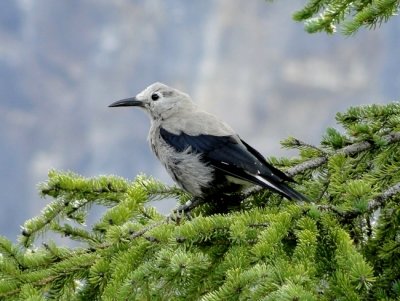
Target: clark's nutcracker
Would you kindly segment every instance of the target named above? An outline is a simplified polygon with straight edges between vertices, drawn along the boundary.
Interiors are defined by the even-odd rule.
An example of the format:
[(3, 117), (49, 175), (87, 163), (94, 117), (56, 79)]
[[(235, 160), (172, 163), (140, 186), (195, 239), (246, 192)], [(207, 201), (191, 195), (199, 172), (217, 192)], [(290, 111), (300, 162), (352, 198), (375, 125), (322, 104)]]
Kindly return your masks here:
[(307, 200), (304, 196), (284, 183), (294, 181), (281, 171), (269, 164), (262, 155), (239, 137), (231, 127), (213, 115), (199, 109), (192, 101), (189, 95), (161, 83), (154, 83), (134, 97), (113, 102), (109, 107), (136, 106), (143, 108), (151, 117), (151, 126), (148, 137), (152, 150), (165, 167), (169, 174), (178, 185), (196, 198), (205, 199), (209, 197), (234, 193), (253, 184), (272, 190), (291, 200)]

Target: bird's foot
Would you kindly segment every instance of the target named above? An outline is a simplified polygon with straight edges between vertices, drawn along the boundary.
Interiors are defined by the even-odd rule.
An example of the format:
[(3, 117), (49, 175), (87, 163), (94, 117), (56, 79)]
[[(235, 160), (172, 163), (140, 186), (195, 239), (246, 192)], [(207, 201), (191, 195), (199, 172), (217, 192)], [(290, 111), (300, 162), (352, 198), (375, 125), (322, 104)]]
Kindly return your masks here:
[(178, 222), (184, 217), (185, 217), (189, 220), (193, 219), (192, 218), (191, 214), (191, 210), (200, 204), (200, 199), (195, 198), (195, 199), (187, 201), (185, 204), (179, 206), (175, 209), (174, 209), (172, 213), (172, 214), (168, 217), (174, 221)]

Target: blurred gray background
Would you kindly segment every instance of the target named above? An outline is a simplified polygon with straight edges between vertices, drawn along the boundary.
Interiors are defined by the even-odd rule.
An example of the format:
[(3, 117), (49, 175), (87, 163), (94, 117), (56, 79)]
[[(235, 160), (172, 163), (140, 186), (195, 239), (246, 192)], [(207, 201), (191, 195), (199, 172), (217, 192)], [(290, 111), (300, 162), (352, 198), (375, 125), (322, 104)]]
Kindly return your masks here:
[[(46, 180), (48, 170), (53, 168), (72, 171), (87, 176), (114, 174), (130, 179), (143, 172), (171, 184), (170, 179), (150, 151), (146, 139), (150, 121), (142, 111), (130, 109), (111, 109), (107, 107), (113, 101), (134, 95), (153, 82), (160, 81), (189, 93), (199, 105), (230, 123), (246, 141), (266, 155), (284, 156), (289, 154), (281, 149), (279, 142), (290, 135), (311, 143), (318, 143), (326, 127), (335, 125), (334, 114), (352, 105), (371, 103), (384, 103), (399, 99), (400, 85), (400, 21), (397, 16), (373, 31), (361, 31), (353, 37), (304, 33), (302, 25), (291, 20), (291, 14), (306, 1), (279, 0), (272, 3), (261, 0), (246, 1), (220, 0), (185, 1), (181, 0), (1, 0), (0, 5), (0, 200), (0, 234), (15, 240), (24, 221), (38, 214), (48, 201), (39, 199), (36, 189), (38, 183)], [(162, 204), (162, 210), (167, 211), (174, 205), (170, 202)]]

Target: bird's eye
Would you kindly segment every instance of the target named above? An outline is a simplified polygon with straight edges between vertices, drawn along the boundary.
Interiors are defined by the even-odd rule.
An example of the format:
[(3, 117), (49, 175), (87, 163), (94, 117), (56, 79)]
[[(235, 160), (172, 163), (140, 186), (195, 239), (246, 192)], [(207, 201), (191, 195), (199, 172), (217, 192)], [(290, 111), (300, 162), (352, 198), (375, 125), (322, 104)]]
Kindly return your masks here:
[(160, 96), (157, 94), (155, 93), (151, 95), (151, 99), (154, 101), (158, 100)]

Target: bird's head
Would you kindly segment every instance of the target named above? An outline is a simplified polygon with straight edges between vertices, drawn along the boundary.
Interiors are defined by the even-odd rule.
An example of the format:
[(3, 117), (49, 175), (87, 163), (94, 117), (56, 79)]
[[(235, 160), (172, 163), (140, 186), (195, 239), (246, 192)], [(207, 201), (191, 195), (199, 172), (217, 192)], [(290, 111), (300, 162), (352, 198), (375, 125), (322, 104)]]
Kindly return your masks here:
[(191, 109), (194, 105), (188, 95), (178, 90), (158, 82), (151, 85), (135, 96), (130, 98), (120, 100), (113, 103), (108, 107), (136, 106), (145, 109), (150, 115), (153, 120), (162, 118), (165, 119), (177, 113)]

